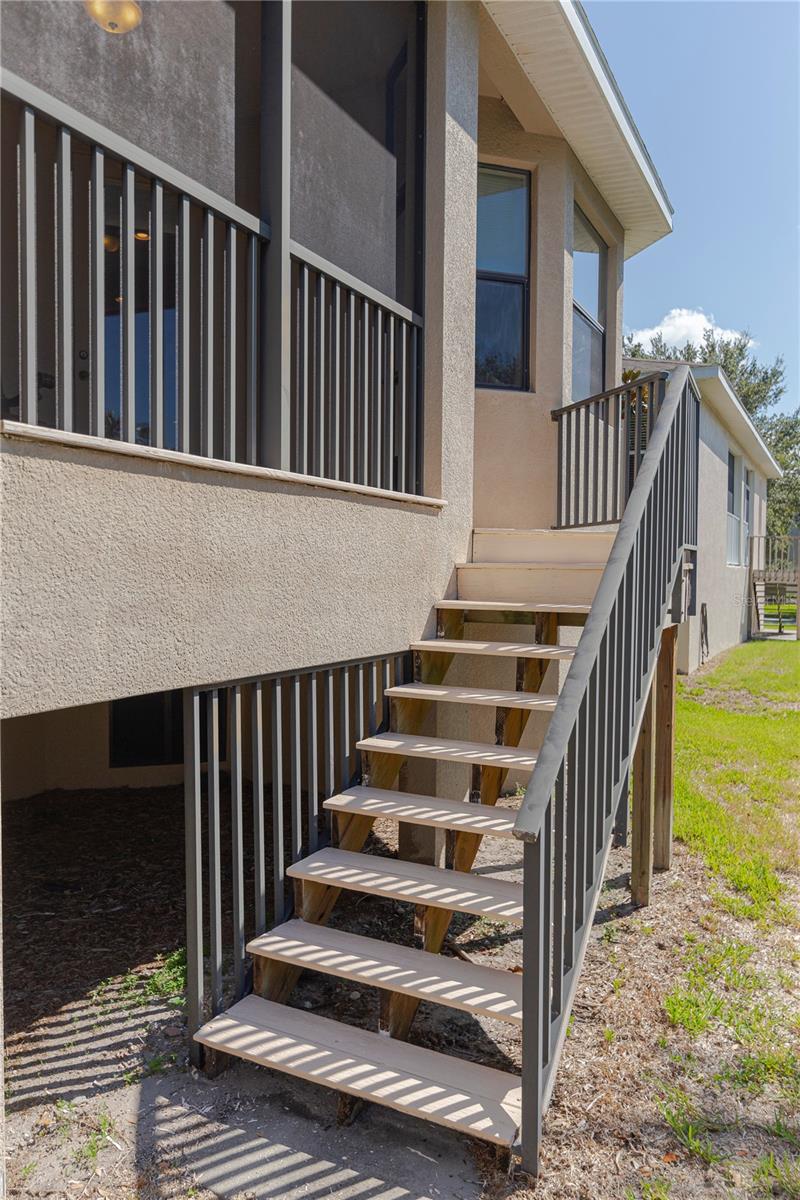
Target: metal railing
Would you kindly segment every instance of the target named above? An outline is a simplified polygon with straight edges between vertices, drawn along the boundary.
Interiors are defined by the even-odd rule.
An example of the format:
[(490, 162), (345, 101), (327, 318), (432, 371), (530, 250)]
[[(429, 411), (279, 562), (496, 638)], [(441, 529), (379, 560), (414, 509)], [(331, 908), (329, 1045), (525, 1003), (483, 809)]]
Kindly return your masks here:
[(421, 470), (420, 453), (421, 443), (420, 382), (422, 319), (417, 315), (300, 246), (292, 242), (293, 348), (291, 436), (293, 470), (413, 494), (420, 490)]
[(4, 285), (5, 320), (18, 322), (19, 335), (18, 387), (3, 397), (3, 416), (29, 423), (234, 461), (259, 462), (259, 307), (262, 261), (270, 233), (265, 223), (6, 71), (3, 75), (3, 120), (17, 130), (15, 146), (4, 140), (4, 155), (16, 152), (18, 181), (15, 232), (3, 225), (4, 276), (17, 275), (17, 289)]
[(524, 841), (522, 1158), (529, 1172), (537, 1171), (542, 1118), (549, 1097), (607, 857), (619, 804), (627, 802), (628, 772), (656, 660), (661, 632), (683, 571), (684, 551), (696, 542), (698, 395), (687, 366), (669, 373), (656, 421), (649, 423), (649, 443), (640, 458), (628, 503), (515, 825), (514, 835)]
[[(357, 740), (388, 727), (388, 687), (411, 679), (410, 654), (406, 651), (206, 687), (185, 688), (183, 709), (187, 924), (187, 1015), (190, 1038), (203, 1021), (251, 989), (246, 941), (289, 917), (292, 905), (286, 877), (286, 867), (330, 841), (330, 819), (321, 802), (356, 780), (361, 766), (355, 747)], [(200, 1048), (192, 1041), (192, 1054), (199, 1063)]]
[[(272, 252), (268, 224), (8, 71), (2, 73), (3, 177), (17, 180), (16, 203), (2, 205), (3, 320), (18, 330), (18, 355), (4, 364), (2, 418), (73, 432), (414, 494), (422, 492), (422, 317), (292, 241), (290, 293), (283, 298), (291, 315), (285, 386), (267, 388), (271, 348), (265, 325), (268, 263)], [(285, 445), (279, 432), (285, 424), (290, 431)]]
[(601, 525), (619, 521), (633, 486), (663, 400), (666, 373), (662, 371), (642, 377), (605, 392), (554, 410), (551, 417), (557, 424), (558, 487), (555, 528)]

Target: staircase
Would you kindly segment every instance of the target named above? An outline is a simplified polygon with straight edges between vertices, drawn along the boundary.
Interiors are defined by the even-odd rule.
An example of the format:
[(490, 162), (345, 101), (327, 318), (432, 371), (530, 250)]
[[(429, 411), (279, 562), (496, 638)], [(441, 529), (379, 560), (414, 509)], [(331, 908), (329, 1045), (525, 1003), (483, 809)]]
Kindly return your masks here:
[[(510, 1149), (520, 1131), (520, 1078), (512, 1074), (384, 1037), (387, 1031), (404, 1038), (420, 999), (521, 1025), (522, 983), (520, 975), (438, 954), (454, 911), (490, 920), (522, 923), (522, 885), (470, 872), (484, 837), (511, 839), (517, 813), (512, 809), (495, 807), (508, 772), (531, 774), (537, 753), (518, 744), (531, 712), (549, 717), (558, 702), (557, 683), (549, 694), (540, 690), (551, 663), (569, 665), (576, 647), (558, 644), (559, 626), (583, 623), (615, 535), (566, 531), (476, 530), (473, 561), (457, 567), (458, 597), (439, 601), (437, 638), (412, 643), (415, 680), (386, 689), (391, 705), (390, 730), (357, 741), (363, 764), (363, 782), (327, 799), (323, 806), (334, 815), (338, 845), (323, 848), (288, 867), (295, 886), (295, 918), (251, 940), (246, 947), (255, 960), (255, 992), (206, 1023), (195, 1036), (202, 1045), (433, 1121)], [(389, 998), (384, 1032), (365, 1031), (282, 1004), (303, 968), (383, 989)], [(424, 948), (412, 948), (329, 928), (324, 924), (341, 889), (414, 906)], [(377, 817), (442, 831), (450, 839), (452, 868), (377, 856), (362, 852), (372, 823)], [(412, 758), (437, 763), (460, 763), (475, 768), (480, 802), (396, 790), (402, 766)], [(446, 704), (494, 710), (500, 739), (491, 744), (422, 735), (417, 732), (432, 709)], [(466, 623), (514, 626), (520, 640), (480, 641), (465, 637)], [(507, 688), (481, 687), (488, 658), (508, 674)], [(476, 686), (446, 683), (452, 664), (462, 659)]]
[[(633, 786), (632, 890), (635, 902), (648, 903), (651, 870), (668, 865), (671, 840), (671, 737), (676, 625), (691, 609), (684, 577), (696, 544), (698, 396), (685, 366), (554, 412), (559, 424), (559, 526), (556, 530), (475, 530), (472, 561), (457, 566), (457, 596), (438, 601), (436, 638), (412, 643), (413, 680), (385, 685), (389, 727), (358, 739), (362, 778), (323, 801), (333, 820), (333, 844), (296, 854), (287, 871), (296, 891), (293, 917), (250, 939), (254, 994), (244, 995), (241, 853), (234, 865), (234, 921), (239, 935), (238, 1002), (222, 1009), (219, 886), (218, 784), (211, 786), (212, 1018), (201, 1024), (203, 954), (200, 912), (200, 750), (197, 690), (185, 699), (185, 736), (193, 748), (187, 779), (187, 862), (196, 864), (189, 876), (189, 1022), (196, 1042), (215, 1054), (239, 1057), (477, 1137), (505, 1151), (518, 1148), (527, 1171), (537, 1174), (542, 1129), (614, 831), (627, 824), (629, 779)], [(405, 1043), (421, 1000), (518, 1026), (523, 1067), (518, 1075)], [(379, 1030), (363, 1030), (286, 1004), (304, 969), (381, 990)], [(454, 912), (522, 926), (523, 975), (440, 954)], [(414, 907), (415, 946), (408, 946), (326, 926), (342, 890)], [(442, 834), (448, 853), (389, 858), (363, 852), (377, 817), (426, 832), (421, 842), (437, 848)], [(484, 837), (523, 842), (522, 885), (473, 869)], [(472, 768), (472, 785), (462, 796), (411, 793), (403, 786), (410, 761), (427, 763), (439, 790), (454, 763)], [(494, 712), (494, 740), (468, 740), (437, 736), (451, 713), (463, 713), (476, 728)], [(232, 689), (234, 816), (241, 828), (241, 699), (238, 685)], [(301, 746), (294, 747), (292, 846), (302, 843), (300, 778)], [(512, 774), (529, 782), (518, 810), (496, 805)], [(209, 708), (210, 777), (218, 778), (214, 709)], [(253, 743), (260, 738), (261, 682), (254, 683)], [(263, 913), (265, 883), (262, 846), (255, 887)], [(533, 713), (539, 736), (534, 744), (525, 732)], [(300, 712), (300, 683), (294, 676), (293, 711)], [(280, 709), (272, 749), (280, 757)], [(282, 867), (278, 865), (275, 895), (282, 895)], [(618, 519), (615, 529), (585, 527)], [(486, 641), (474, 637), (480, 625), (489, 626)], [(317, 771), (313, 745), (309, 771)]]

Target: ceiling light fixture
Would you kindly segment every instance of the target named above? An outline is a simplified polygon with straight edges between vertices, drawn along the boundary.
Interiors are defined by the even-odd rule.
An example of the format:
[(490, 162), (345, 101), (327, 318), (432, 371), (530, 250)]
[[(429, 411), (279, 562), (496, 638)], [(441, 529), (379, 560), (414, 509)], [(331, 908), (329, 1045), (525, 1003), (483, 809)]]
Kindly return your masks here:
[(138, 27), (142, 19), (142, 9), (137, 0), (84, 0), (84, 6), (91, 19), (104, 31), (113, 34), (123, 34), (131, 31)]
[(148, 231), (144, 230), (137, 230), (134, 235), (135, 239), (142, 242), (150, 241), (150, 236)]

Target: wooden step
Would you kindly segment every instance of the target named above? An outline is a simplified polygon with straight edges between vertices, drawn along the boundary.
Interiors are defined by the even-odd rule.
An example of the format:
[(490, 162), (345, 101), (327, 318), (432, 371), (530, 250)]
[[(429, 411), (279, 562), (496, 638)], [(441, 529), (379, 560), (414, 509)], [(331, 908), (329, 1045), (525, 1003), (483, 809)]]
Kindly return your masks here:
[(529, 643), (478, 641), (459, 639), (434, 638), (411, 643), (410, 647), (412, 651), (425, 652), (489, 656), (510, 658), (545, 659), (568, 661), (574, 657), (576, 647)]
[(526, 711), (552, 712), (555, 708), (558, 700), (557, 695), (518, 691), (507, 691), (483, 688), (475, 688), (417, 683), (392, 686), (384, 690), (384, 694), (395, 698), (496, 707), (522, 709)]
[(405, 757), (418, 757), (443, 762), (456, 762), (479, 766), (532, 771), (536, 762), (536, 753), (513, 746), (470, 742), (391, 732), (387, 732), (362, 739), (356, 744), (359, 750), (367, 752), (399, 755)]
[(520, 1123), (520, 1079), (516, 1076), (356, 1028), (313, 1014), (250, 995), (204, 1025), (194, 1036), (197, 1041), (216, 1050), (383, 1105), (503, 1146), (513, 1145)]
[(522, 886), (507, 881), (434, 867), (424, 864), (326, 848), (290, 866), (286, 873), (293, 878), (416, 904), (452, 910), (503, 921), (522, 922)]
[(513, 810), (463, 801), (360, 786), (351, 788), (326, 800), (323, 807), (334, 812), (348, 812), (376, 818), (381, 817), (413, 824), (501, 837), (512, 837), (516, 814)]
[(480, 601), (515, 601), (544, 604), (554, 610), (563, 604), (591, 604), (604, 569), (602, 564), (577, 562), (564, 564), (526, 562), (473, 562), (457, 565), (457, 591), (459, 600)]
[(518, 974), (402, 946), (295, 919), (253, 939), (246, 948), (249, 953), (368, 985), (520, 1025), (522, 1018), (522, 976)]
[(467, 610), (479, 612), (486, 612), (532, 614), (553, 612), (586, 615), (590, 611), (591, 605), (587, 603), (582, 604), (534, 602), (507, 600), (472, 600), (459, 598), (436, 601), (436, 610), (449, 611), (460, 611)]

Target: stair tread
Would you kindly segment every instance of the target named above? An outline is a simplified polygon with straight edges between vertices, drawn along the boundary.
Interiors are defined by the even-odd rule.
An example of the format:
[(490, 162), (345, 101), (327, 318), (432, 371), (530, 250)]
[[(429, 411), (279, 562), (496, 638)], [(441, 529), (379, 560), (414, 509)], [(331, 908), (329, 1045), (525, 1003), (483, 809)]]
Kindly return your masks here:
[(490, 600), (470, 600), (458, 598), (437, 601), (435, 607), (439, 610), (464, 610), (533, 613), (570, 612), (585, 614), (589, 612), (591, 607), (589, 604), (533, 602)]
[(287, 873), (290, 877), (413, 903), (470, 913), (492, 919), (522, 922), (522, 886), (508, 881), (435, 867), (430, 865), (329, 848), (325, 848), (288, 867)]
[(480, 641), (461, 639), (452, 639), (436, 638), (410, 643), (410, 650), (415, 651), (454, 653), (519, 658), (544, 658), (560, 660), (571, 660), (575, 653), (575, 647), (530, 643)]
[(520, 1123), (520, 1081), (517, 1076), (360, 1029), (250, 995), (204, 1025), (194, 1039), (217, 1050), (432, 1121), (497, 1144), (512, 1145)]
[(382, 817), (409, 823), (503, 837), (512, 837), (516, 815), (514, 810), (451, 799), (359, 786), (324, 801), (324, 809), (337, 812), (354, 812), (372, 817)]
[(362, 739), (357, 744), (358, 750), (432, 759), (438, 761), (454, 761), (479, 766), (491, 766), (503, 769), (512, 768), (532, 771), (536, 762), (536, 754), (520, 747), (455, 740), (392, 732), (386, 732)]
[(589, 570), (601, 572), (605, 569), (606, 562), (551, 561), (503, 560), (499, 561), (476, 561), (455, 563), (457, 570), (467, 570), (471, 569), (488, 571), (508, 568), (556, 571)]
[(522, 977), (518, 974), (445, 956), (294, 919), (253, 939), (246, 948), (250, 953), (395, 992), (517, 1024), (522, 1021)]
[(391, 697), (488, 706), (516, 708), (532, 711), (551, 711), (556, 707), (558, 696), (554, 694), (538, 693), (519, 691), (419, 683), (410, 683), (390, 687), (384, 690), (384, 694)]

